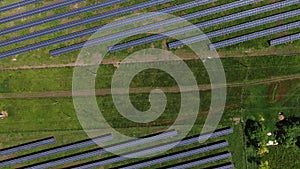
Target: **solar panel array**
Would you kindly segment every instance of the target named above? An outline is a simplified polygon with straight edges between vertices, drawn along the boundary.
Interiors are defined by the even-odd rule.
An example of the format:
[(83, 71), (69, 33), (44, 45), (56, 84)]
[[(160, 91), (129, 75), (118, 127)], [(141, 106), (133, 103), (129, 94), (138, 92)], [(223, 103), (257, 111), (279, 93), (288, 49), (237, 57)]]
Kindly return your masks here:
[[(42, 24), (64, 18), (78, 15), (82, 13), (89, 12), (106, 7), (117, 4), (123, 2), (127, 1), (125, 0), (112, 0), (114, 1), (109, 0), (109, 1), (102, 2), (88, 6), (73, 10), (63, 13), (52, 16), (51, 16), (38, 20), (27, 23), (29, 25), (34, 26)], [(42, 30), (24, 35), (20, 36), (0, 42), (0, 47), (3, 47), (12, 44), (21, 42), (27, 40), (35, 38), (49, 34), (55, 32), (55, 29), (53, 29), (49, 28), (49, 29)]]
[[(35, 21), (28, 23), (28, 25), (33, 26), (39, 25), (39, 24), (54, 20), (54, 19), (58, 19), (75, 15), (77, 15), (85, 11), (89, 11), (100, 8), (112, 5), (121, 2), (126, 1), (124, 0), (116, 0), (114, 1), (107, 1), (103, 3), (100, 3), (86, 7), (76, 10), (50, 17)], [(0, 42), (0, 47), (6, 46), (12, 44), (35, 38), (49, 34), (52, 31), (48, 30), (48, 31), (44, 30), (40, 31), (21, 36), (11, 39), (10, 39)], [(126, 25), (142, 20), (148, 19), (157, 16), (157, 14), (152, 13), (148, 13), (146, 14), (145, 14), (130, 18), (121, 20), (113, 23), (108, 26), (105, 27), (105, 29), (110, 29)], [(159, 12), (163, 12), (168, 13), (175, 12), (189, 8), (216, 1), (217, 0), (207, 0), (201, 1), (195, 0), (197, 1), (193, 1), (166, 8), (158, 11)], [(63, 40), (62, 41), (60, 41), (61, 42), (81, 37), (95, 33), (98, 29), (102, 28), (102, 26), (96, 26), (98, 27), (88, 29), (81, 31), (69, 34), (59, 38)]]
[[(170, 0), (159, 0), (155, 1), (149, 1), (142, 3), (134, 5), (110, 12), (105, 13), (97, 15), (92, 17), (86, 18), (81, 20), (68, 23), (62, 25), (47, 29), (47, 31), (49, 31), (56, 32), (61, 30), (70, 28), (84, 24), (88, 24), (88, 23), (97, 21), (102, 19), (119, 15), (129, 12), (130, 12), (153, 6), (167, 2), (172, 1)], [(6, 52), (0, 53), (0, 58), (3, 58), (11, 56), (25, 52), (55, 44), (61, 42), (66, 41), (67, 36), (63, 36), (61, 37), (44, 41), (34, 44), (28, 46), (22, 47), (12, 50)], [(14, 30), (16, 29), (14, 29), (11, 28), (4, 30), (10, 32)], [(20, 27), (14, 27), (17, 29), (20, 29)], [(2, 31), (0, 31), (0, 35)]]
[[(200, 139), (200, 141), (203, 139), (207, 139), (207, 135), (201, 135), (203, 136), (198, 137), (200, 136), (184, 139), (185, 140), (171, 142), (146, 149), (126, 154), (127, 156), (134, 157), (138, 157), (151, 154), (154, 153), (169, 149), (170, 148), (183, 146), (199, 142)], [(71, 167), (74, 168), (88, 168), (100, 166), (108, 164), (110, 164), (126, 160), (128, 159), (123, 156), (121, 156), (119, 157), (111, 158), (103, 160), (97, 161), (92, 162), (84, 165), (81, 165), (77, 167)], [(211, 136), (208, 138), (213, 138), (226, 135), (232, 133), (234, 129), (228, 128), (226, 129), (219, 130), (208, 135)]]
[[(272, 10), (277, 9), (299, 3), (299, 1), (297, 0), (293, 0), (288, 3), (280, 2), (248, 10), (234, 14), (207, 21), (190, 26), (184, 27), (165, 32), (163, 34), (154, 35), (136, 40), (128, 42), (113, 46), (109, 50), (112, 52), (128, 48), (135, 46), (137, 46), (148, 43), (163, 39), (168, 37), (177, 35), (189, 32), (194, 30), (206, 28), (208, 27), (227, 22), (232, 21), (246, 17), (259, 14), (265, 12), (271, 11)], [(174, 42), (174, 44), (172, 43), (168, 44), (169, 48), (173, 48), (178, 46), (176, 45), (182, 46), (182, 43), (178, 42)]]
[[(176, 18), (171, 18), (173, 19), (169, 19), (151, 24), (143, 26), (128, 30), (128, 31), (121, 32), (111, 35), (94, 39), (89, 41), (76, 44), (70, 46), (55, 50), (51, 51), (51, 55), (53, 56), (69, 52), (80, 49), (84, 47), (92, 46), (100, 44), (105, 42), (123, 38), (142, 33), (159, 28), (177, 23), (183, 22), (183, 20)], [(189, 14), (180, 17), (186, 20), (189, 20), (197, 18), (202, 17), (220, 12), (250, 4), (257, 2), (259, 0), (251, 0), (247, 1), (238, 1), (223, 5), (208, 9)]]
[(300, 27), (300, 21), (296, 21), (298, 22), (295, 22), (272, 28), (267, 29), (253, 33), (245, 35), (230, 39), (222, 41), (209, 45), (209, 47), (211, 50), (236, 44), (244, 42), (258, 38), (273, 34), (285, 31), (296, 28)]
[(38, 147), (43, 146), (49, 144), (55, 143), (55, 141), (54, 137), (49, 137), (51, 138), (47, 138), (45, 139), (39, 140), (29, 143), (28, 143), (21, 145), (9, 148), (5, 148), (7, 149), (0, 150), (0, 156), (6, 155), (22, 151), (27, 150)]
[(35, 169), (46, 168), (56, 166), (62, 164), (79, 160), (103, 154), (107, 152), (115, 151), (116, 150), (120, 150), (144, 144), (156, 141), (170, 137), (176, 136), (177, 134), (178, 133), (174, 130), (169, 130), (171, 131), (167, 131), (159, 135), (148, 137), (141, 139), (137, 139), (126, 142), (121, 143), (109, 146), (104, 149), (99, 149), (87, 152), (84, 152), (80, 154), (76, 155), (69, 156), (62, 159), (56, 159), (46, 162), (42, 162), (44, 163), (34, 165), (27, 168)]
[(191, 150), (175, 154), (167, 156), (163, 156), (156, 158), (153, 160), (148, 160), (137, 164), (129, 165), (125, 167), (119, 167), (122, 169), (130, 169), (135, 168), (135, 169), (152, 166), (153, 165), (158, 164), (169, 161), (174, 160), (191, 156), (209, 151), (210, 151), (226, 147), (229, 144), (226, 142), (221, 142), (223, 143), (218, 143), (211, 145), (203, 147), (198, 148)]
[(6, 161), (1, 161), (0, 166), (0, 167), (4, 167), (20, 163), (35, 159), (41, 158), (42, 157), (49, 156), (55, 154), (62, 153), (60, 152), (68, 151), (95, 144), (96, 143), (98, 143), (108, 141), (113, 139), (111, 134), (107, 135), (106, 135), (99, 137), (98, 137), (92, 140), (88, 140), (83, 142), (75, 143), (70, 145), (62, 146), (64, 147), (59, 147), (52, 149), (47, 150), (36, 153), (23, 156), (11, 159), (5, 160)]
[(234, 164), (228, 164), (226, 165), (225, 165), (215, 168), (216, 169), (233, 169), (234, 168)]
[[(142, 3), (126, 7), (122, 8), (118, 10), (111, 11), (86, 18), (79, 20), (78, 20), (64, 24), (49, 29), (52, 30), (54, 32), (60, 31), (66, 29), (68, 29), (74, 27), (79, 26), (90, 23), (98, 21), (102, 19), (103, 19), (116, 16), (137, 10), (144, 8), (149, 7), (160, 4), (172, 1), (170, 0), (159, 0), (155, 1), (149, 1)], [(32, 21), (31, 23), (27, 23), (22, 25), (17, 26), (6, 29), (0, 31), (0, 35), (4, 35), (5, 34), (10, 33), (21, 30), (27, 28), (31, 27), (34, 25)]]
[(224, 35), (240, 31), (254, 27), (263, 25), (269, 23), (274, 22), (292, 17), (294, 17), (300, 15), (300, 10), (294, 10), (288, 12), (272, 16), (260, 19), (234, 26), (215, 31), (207, 33), (204, 35), (200, 35), (192, 37), (169, 43), (168, 46), (170, 48), (174, 48), (188, 44), (190, 44), (201, 41), (205, 40), (208, 38), (213, 38)]
[(49, 11), (66, 6), (70, 5), (71, 4), (83, 1), (85, 0), (68, 0), (54, 4), (49, 5), (38, 8), (36, 8), (32, 10), (21, 13), (16, 14), (11, 16), (9, 16), (5, 18), (1, 18), (0, 23), (1, 24), (5, 23), (19, 19), (26, 17), (28, 17), (36, 14), (45, 12)]
[(275, 39), (270, 41), (270, 45), (273, 46), (289, 42), (294, 41), (300, 39), (300, 33), (296, 33), (298, 34), (289, 35), (291, 36), (286, 36), (281, 38)]
[(44, 0), (24, 0), (22, 1), (11, 4), (1, 7), (0, 8), (0, 12), (4, 12), (10, 10), (21, 7), (35, 3), (42, 1)]
[(231, 158), (232, 156), (232, 154), (231, 153), (227, 153), (225, 154), (219, 155), (203, 159), (191, 162), (188, 162), (184, 164), (173, 167), (167, 168), (170, 169), (181, 169), (190, 168), (205, 164), (221, 160), (228, 158)]

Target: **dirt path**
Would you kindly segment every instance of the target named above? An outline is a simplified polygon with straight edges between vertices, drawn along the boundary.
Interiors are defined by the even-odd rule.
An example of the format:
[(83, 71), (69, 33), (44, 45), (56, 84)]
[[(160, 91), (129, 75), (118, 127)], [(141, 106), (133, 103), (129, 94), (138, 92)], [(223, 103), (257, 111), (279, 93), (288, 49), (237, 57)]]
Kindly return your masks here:
[[(27, 99), (34, 98), (47, 98), (68, 97), (72, 97), (72, 91), (48, 91), (46, 92), (24, 93), (16, 93), (0, 94), (0, 99), (18, 99), (23, 98)], [(283, 81), (296, 79), (300, 79), (300, 74), (294, 74), (296, 75), (291, 75), (287, 76), (279, 77), (268, 79), (253, 81), (247, 82), (235, 83), (227, 84), (227, 87), (230, 88), (235, 87), (250, 86), (262, 84), (266, 84), (271, 83)], [(132, 93), (148, 93), (154, 89), (152, 88), (131, 88), (129, 92)], [(188, 88), (183, 91), (191, 91), (198, 90), (202, 91), (211, 90), (211, 85), (201, 85), (197, 87), (199, 88)], [(110, 89), (102, 89), (100, 90), (96, 90), (95, 93), (98, 96), (103, 96), (112, 94)], [(178, 87), (170, 87), (168, 88), (159, 88), (163, 91), (169, 93), (177, 93), (180, 91)], [(89, 96), (93, 95), (93, 90), (92, 92), (88, 91), (78, 91), (73, 95), (76, 96)], [(117, 94), (124, 94), (127, 92), (124, 90), (119, 90), (118, 89)], [(223, 86), (216, 86), (213, 88), (218, 88)]]
[[(77, 65), (74, 63), (68, 63), (70, 64), (65, 64), (47, 65), (41, 65), (27, 66), (13, 67), (1, 68), (0, 66), (0, 71), (7, 71), (20, 70), (39, 69), (57, 68), (74, 67)], [(274, 53), (279, 56), (280, 56), (284, 55), (289, 56), (299, 55), (300, 53), (298, 52), (294, 52), (290, 51), (287, 55), (287, 53), (285, 53), (270, 51), (272, 49), (259, 53), (252, 53), (254, 54), (249, 53), (248, 57), (256, 56), (261, 57), (265, 56), (269, 56), (269, 54), (273, 52)], [(219, 52), (219, 57), (222, 58), (236, 58), (247, 57), (244, 55), (240, 55), (236, 54), (229, 57), (224, 54), (220, 53)], [(108, 60), (103, 60), (102, 64), (107, 65), (111, 64), (114, 65), (120, 62), (118, 61), (120, 60), (106, 59)], [(183, 55), (186, 57), (182, 57), (182, 60), (195, 60), (199, 59), (199, 57), (194, 55)], [(142, 62), (153, 62), (153, 60), (146, 60)], [(81, 66), (91, 66), (89, 65), (78, 65)]]

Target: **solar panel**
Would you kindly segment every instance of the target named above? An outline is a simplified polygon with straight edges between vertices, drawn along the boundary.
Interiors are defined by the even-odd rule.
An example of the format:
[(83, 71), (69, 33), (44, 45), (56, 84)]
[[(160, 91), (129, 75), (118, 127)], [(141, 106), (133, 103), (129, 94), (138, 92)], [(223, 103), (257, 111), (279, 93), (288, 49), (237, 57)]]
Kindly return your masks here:
[(192, 37), (169, 43), (168, 46), (170, 48), (174, 48), (188, 44), (190, 44), (201, 41), (205, 40), (208, 38), (213, 38), (231, 33), (235, 32), (240, 31), (254, 27), (263, 25), (269, 23), (274, 22), (292, 17), (294, 17), (298, 15), (300, 15), (300, 10), (295, 10), (272, 16), (260, 19), (234, 26), (215, 31), (211, 32), (208, 33), (204, 35), (200, 35)]
[[(120, 15), (129, 12), (136, 10), (140, 10), (140, 9), (149, 7), (171, 1), (172, 0), (159, 0), (155, 1), (149, 1), (131, 6), (127, 7), (114, 11), (106, 13), (83, 19), (79, 21), (76, 21), (65, 24), (48, 29), (47, 31), (57, 32), (58, 31), (80, 25), (85, 24), (92, 22), (109, 17)], [(68, 38), (77, 36), (79, 35), (75, 35), (79, 32), (77, 32), (67, 36), (67, 35), (57, 38), (44, 41), (38, 43), (23, 47), (11, 50), (6, 52), (0, 53), (0, 58), (3, 58), (11, 56), (25, 52), (44, 47), (68, 40), (66, 39)], [(11, 31), (13, 29), (9, 28), (11, 29), (7, 29), (7, 31)], [(1, 35), (1, 30), (0, 33)]]
[(108, 141), (113, 139), (111, 134), (110, 134), (99, 137), (92, 139), (94, 140), (89, 140), (82, 142), (72, 144), (61, 147), (50, 149), (32, 154), (27, 155), (11, 159), (5, 160), (6, 161), (1, 161), (0, 166), (1, 167), (9, 166), (12, 165), (24, 162), (31, 160), (36, 159), (47, 156), (60, 153), (66, 151), (68, 151), (83, 147), (95, 144), (96, 143), (98, 143)]
[(216, 169), (233, 169), (234, 168), (234, 164), (228, 164), (226, 165), (225, 165), (215, 168)]
[[(173, 148), (175, 143), (179, 142), (177, 141), (173, 142), (172, 142), (157, 146), (153, 147), (143, 150), (131, 153), (126, 154), (126, 155), (133, 156), (141, 156), (157, 152)], [(95, 166), (95, 167), (121, 161), (128, 159), (123, 156), (119, 157), (105, 160), (96, 161), (89, 163), (85, 165), (82, 165), (79, 167), (76, 168), (87, 168)], [(175, 145), (175, 147), (183, 146), (199, 142), (199, 140), (201, 140), (205, 138), (207, 138), (207, 136), (203, 135), (202, 136), (198, 137), (200, 136), (185, 139), (180, 141), (179, 143)], [(225, 128), (212, 133), (211, 137), (210, 138), (218, 137), (219, 136), (223, 136), (229, 134), (234, 130), (230, 128)]]
[(229, 144), (226, 142), (221, 142), (223, 143), (218, 143), (211, 145), (203, 147), (198, 148), (191, 150), (167, 156), (161, 156), (156, 158), (152, 160), (143, 161), (143, 162), (131, 165), (129, 165), (125, 167), (120, 167), (118, 168), (125, 169), (130, 169), (134, 168), (135, 169), (152, 166), (153, 165), (174, 160), (191, 156), (209, 151), (226, 147)]
[[(267, 12), (271, 10), (278, 9), (287, 6), (299, 3), (299, 0), (292, 0), (287, 3), (285, 1), (272, 4), (248, 10), (234, 14), (207, 21), (194, 25), (181, 28), (172, 30), (170, 31), (164, 32), (164, 35), (158, 34), (159, 35), (154, 35), (139, 39), (113, 46), (109, 49), (112, 53), (113, 52), (124, 49), (152, 42), (166, 38), (172, 36), (189, 32), (194, 30), (206, 28), (212, 26), (223, 23), (247, 17), (265, 12)], [(174, 45), (179, 45), (181, 46), (180, 42), (175, 42), (179, 44), (170, 44), (170, 48), (172, 48), (177, 47)]]
[(106, 153), (107, 151), (112, 152), (110, 151), (120, 150), (144, 144), (156, 141), (170, 137), (176, 136), (177, 134), (178, 133), (174, 130), (170, 130), (158, 135), (147, 137), (140, 139), (136, 139), (126, 142), (124, 142), (106, 147), (105, 149), (99, 149), (83, 153), (77, 155), (73, 155), (68, 157), (64, 157), (63, 159), (56, 159), (31, 166), (26, 168), (36, 169), (45, 168), (56, 166), (62, 164), (79, 160)]
[(225, 153), (227, 154), (223, 154), (207, 158), (198, 160), (196, 161), (188, 162), (184, 164), (179, 165), (174, 167), (166, 167), (169, 169), (181, 169), (190, 168), (205, 164), (221, 160), (228, 158), (231, 158), (232, 156), (232, 154), (230, 153)]
[(11, 4), (1, 7), (0, 8), (0, 12), (3, 12), (17, 8), (28, 5), (42, 1), (44, 0), (25, 0)]
[[(162, 21), (139, 27), (129, 30), (122, 32), (121, 32), (103, 37), (97, 38), (89, 41), (76, 44), (66, 47), (63, 48), (50, 51), (50, 54), (53, 56), (80, 49), (84, 47), (84, 48), (104, 43), (108, 41), (110, 41), (127, 37), (142, 33), (159, 28), (177, 23), (183, 22), (183, 19), (173, 18)], [(180, 17), (186, 20), (189, 20), (209, 15), (213, 14), (227, 10), (239, 7), (257, 2), (257, 0), (251, 0), (247, 1), (238, 1), (208, 9), (189, 14)]]
[(33, 142), (27, 143), (13, 147), (0, 150), (0, 156), (6, 155), (22, 151), (27, 150), (41, 146), (47, 145), (48, 144), (55, 143), (55, 141), (54, 137), (49, 137), (51, 138), (41, 139), (43, 140), (38, 140)]
[[(75, 15), (77, 15), (84, 12), (96, 9), (117, 3), (117, 1), (107, 1), (103, 3), (100, 3), (89, 6), (75, 10), (62, 14), (61, 14), (51, 17), (46, 18), (40, 21), (44, 24), (44, 20), (48, 21), (52, 21), (58, 19)], [(52, 29), (45, 29), (47, 30), (43, 30), (25, 35), (10, 39), (0, 42), (0, 47), (6, 46), (12, 44), (17, 43), (34, 38), (46, 35), (53, 32)], [(142, 20), (158, 16), (158, 14), (153, 13), (150, 13), (141, 15), (133, 17), (132, 17), (115, 22), (105, 27), (105, 29), (109, 29), (115, 27), (127, 25)], [(208, 0), (200, 1), (196, 0), (186, 3), (177, 5), (160, 10), (157, 12), (162, 12), (167, 13), (176, 12), (184, 9), (189, 8), (216, 1), (217, 0)], [(81, 37), (83, 36), (92, 34), (102, 27), (103, 26), (99, 26), (94, 28), (88, 29), (82, 31), (69, 34), (71, 40), (72, 39), (77, 37)], [(125, 0), (117, 0), (120, 1), (120, 2)], [(75, 37), (72, 35), (76, 35)], [(68, 39), (70, 38), (65, 38)]]
[(267, 29), (249, 34), (226, 40), (214, 43), (209, 45), (210, 50), (219, 48), (236, 44), (248, 41), (254, 39), (266, 36), (284, 31), (290, 30), (291, 29), (298, 28), (300, 25), (300, 21), (296, 21), (298, 22), (295, 22), (287, 24), (281, 26), (273, 27), (274, 28)]
[[(63, 13), (52, 16), (51, 16), (38, 20), (27, 23), (29, 25), (35, 26), (41, 24), (54, 21), (60, 19), (77, 15), (87, 12), (95, 10), (113, 5), (123, 2), (127, 1), (125, 0), (110, 0), (108, 1), (102, 2), (88, 6), (73, 10)], [(42, 30), (32, 33), (21, 36), (16, 37), (11, 39), (3, 40), (5, 41), (0, 42), (0, 47), (3, 47), (11, 44), (18, 43), (23, 41), (32, 39), (38, 37), (43, 36), (52, 33), (56, 30), (54, 28), (50, 28), (48, 29)]]
[(270, 45), (273, 46), (289, 42), (294, 41), (300, 39), (300, 33), (296, 33), (298, 34), (289, 35), (291, 36), (286, 36), (281, 38), (275, 39), (270, 41)]
[(1, 24), (5, 23), (19, 19), (30, 16), (40, 13), (46, 12), (52, 10), (66, 6), (70, 5), (71, 4), (83, 1), (85, 0), (68, 0), (66, 1), (61, 2), (54, 4), (53, 4), (38, 8), (36, 8), (32, 10), (21, 13), (6, 17), (7, 18), (1, 18), (0, 23)]
[[(93, 16), (79, 20), (78, 20), (64, 24), (49, 29), (55, 32), (62, 30), (67, 29), (74, 27), (79, 26), (90, 23), (98, 21), (102, 19), (108, 18), (111, 17), (116, 16), (137, 10), (155, 5), (156, 5), (171, 1), (172, 0), (159, 0), (155, 1), (149, 1), (142, 3), (126, 7), (122, 8), (117, 10), (111, 11)], [(24, 24), (13, 27), (8, 28), (0, 31), (0, 35), (2, 35), (10, 33), (24, 29), (34, 26), (41, 24), (40, 22), (36, 23), (34, 22), (30, 22)]]

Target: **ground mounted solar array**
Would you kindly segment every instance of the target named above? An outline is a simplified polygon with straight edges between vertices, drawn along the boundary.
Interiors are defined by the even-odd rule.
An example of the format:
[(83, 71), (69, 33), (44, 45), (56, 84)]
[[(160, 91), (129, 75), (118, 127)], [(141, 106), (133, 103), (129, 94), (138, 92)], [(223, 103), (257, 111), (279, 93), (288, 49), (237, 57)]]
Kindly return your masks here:
[[(126, 1), (124, 0), (116, 0), (112, 1), (107, 1), (95, 4), (81, 8), (52, 16), (35, 21), (29, 23), (29, 25), (35, 26), (41, 24), (48, 22), (54, 21), (56, 20), (81, 14), (81, 13), (88, 12), (98, 9), (106, 7), (117, 4), (118, 3)], [(53, 29), (49, 28), (49, 29), (42, 30), (32, 33), (24, 35), (14, 38), (5, 40), (0, 42), (0, 47), (2, 47), (13, 44), (22, 42), (23, 41), (35, 38), (59, 31), (59, 29), (55, 30), (57, 31), (52, 31), (56, 29)]]
[(233, 169), (234, 168), (234, 164), (228, 164), (214, 168), (215, 169)]
[(17, 8), (32, 4), (42, 1), (44, 0), (22, 0), (22, 1), (11, 4), (1, 7), (0, 8), (0, 12), (3, 12), (11, 10)]
[(233, 128), (226, 128), (224, 129), (218, 130), (212, 133), (209, 133), (194, 137), (188, 138), (185, 139), (180, 141), (180, 140), (149, 148), (138, 151), (125, 154), (126, 156), (119, 156), (102, 160), (98, 161), (91, 162), (87, 164), (84, 164), (73, 168), (85, 168), (96, 167), (100, 166), (117, 162), (123, 161), (128, 159), (128, 156), (133, 157), (137, 157), (147, 155), (158, 152), (166, 150), (170, 148), (178, 147), (188, 145), (206, 140), (207, 139), (218, 137), (230, 134), (233, 132)]
[(292, 10), (294, 11), (284, 12), (286, 13), (279, 14), (272, 16), (260, 19), (234, 26), (215, 31), (207, 33), (204, 35), (200, 35), (192, 37), (169, 43), (168, 46), (170, 48), (175, 48), (183, 45), (190, 44), (201, 41), (205, 40), (208, 38), (213, 38), (224, 35), (240, 31), (254, 27), (263, 25), (269, 23), (278, 21), (293, 17), (298, 16), (300, 15), (300, 10)]
[(23, 156), (10, 159), (3, 161), (0, 162), (0, 167), (3, 167), (17, 164), (31, 160), (37, 159), (43, 157), (48, 156), (59, 153), (76, 149), (83, 147), (84, 147), (98, 143), (108, 141), (113, 139), (111, 134), (109, 134), (107, 135), (102, 136), (92, 139), (94, 140), (89, 140), (81, 142), (68, 145), (60, 147), (50, 149), (35, 153)]
[[(121, 9), (110, 12), (103, 13), (98, 15), (87, 18), (81, 20), (68, 23), (62, 25), (47, 29), (46, 31), (54, 32), (70, 28), (84, 24), (86, 24), (97, 21), (102, 19), (120, 15), (126, 13), (145, 8), (153, 6), (171, 1), (169, 0), (159, 0), (155, 1), (150, 1), (134, 5), (127, 7), (121, 8)], [(11, 56), (25, 52), (44, 47), (64, 41), (65, 41), (65, 36), (61, 36), (63, 37), (48, 40), (44, 41), (38, 43), (23, 47), (12, 50), (2, 53), (0, 53), (0, 58), (3, 58)], [(6, 29), (5, 32), (14, 32), (13, 29), (9, 28), (11, 29)], [(14, 27), (17, 29), (21, 29), (21, 27)], [(1, 32), (3, 33), (3, 30), (0, 32), (1, 35)]]
[(26, 167), (28, 168), (35, 169), (46, 168), (56, 166), (62, 164), (79, 160), (103, 154), (107, 152), (113, 152), (111, 151), (121, 150), (132, 147), (144, 144), (149, 143), (167, 138), (172, 137), (177, 135), (177, 132), (174, 130), (170, 130), (161, 134), (140, 139), (136, 139), (121, 143), (120, 143), (106, 147), (104, 148), (106, 149), (98, 149), (91, 151), (85, 152), (78, 154), (62, 158), (56, 159), (46, 162), (45, 162)]
[(290, 42), (297, 40), (299, 40), (300, 38), (300, 33), (296, 33), (298, 34), (295, 34), (283, 37), (276, 39), (270, 41), (270, 45), (273, 46), (285, 43)]
[[(44, 34), (46, 31), (50, 33), (57, 32), (62, 30), (71, 28), (94, 22), (99, 21), (99, 20), (111, 17), (116, 16), (130, 12), (140, 9), (149, 7), (163, 3), (165, 3), (170, 1), (172, 0), (159, 0), (155, 1), (151, 1), (138, 4), (122, 8), (118, 10), (111, 11), (103, 13), (93, 16), (79, 20), (78, 20), (64, 24), (58, 26), (43, 30)], [(20, 25), (13, 27), (8, 28), (0, 31), (0, 35), (3, 35), (21, 30), (27, 28), (31, 27), (31, 25), (29, 25), (23, 24), (25, 25)]]
[(173, 167), (167, 167), (165, 168), (172, 169), (181, 169), (190, 168), (205, 164), (221, 160), (228, 158), (231, 158), (232, 157), (231, 153), (227, 153), (219, 155), (218, 155), (211, 157), (210, 157), (203, 159), (199, 159), (194, 161), (194, 160), (189, 162), (185, 162), (184, 164), (177, 165)]
[(98, 38), (85, 42), (84, 42), (59, 49), (51, 51), (50, 54), (53, 56), (69, 52), (80, 49), (84, 47), (87, 47), (97, 45), (110, 41), (123, 38), (129, 37), (140, 33), (144, 33), (148, 31), (160, 28), (174, 24), (179, 23), (184, 21), (182, 20), (189, 20), (193, 19), (210, 15), (239, 7), (257, 2), (259, 0), (251, 0), (247, 1), (238, 1), (208, 9), (189, 14), (180, 17), (183, 19), (174, 18), (170, 19), (143, 26), (138, 27), (127, 31), (121, 32), (103, 37)]
[(209, 47), (211, 50), (215, 49), (232, 45), (244, 42), (262, 37), (273, 34), (285, 31), (296, 28), (300, 27), (300, 21), (296, 21), (298, 22), (295, 22), (271, 28), (260, 31), (245, 35), (230, 39), (214, 43), (209, 45)]
[(55, 141), (54, 137), (49, 137), (51, 138), (41, 139), (43, 140), (38, 140), (33, 142), (27, 143), (13, 147), (0, 150), (0, 156), (6, 155), (22, 151), (31, 149), (42, 146), (49, 144), (55, 143)]
[(152, 166), (153, 165), (158, 164), (169, 161), (187, 157), (202, 153), (226, 147), (229, 144), (226, 142), (220, 142), (222, 143), (217, 143), (215, 144), (197, 148), (183, 152), (170, 155), (166, 156), (165, 155), (163, 156), (158, 157), (152, 160), (145, 161), (137, 164), (129, 165), (125, 167), (119, 167), (122, 169), (130, 169), (135, 168), (135, 169)]
[[(59, 19), (79, 14), (84, 12), (93, 10), (104, 7), (124, 1), (125, 0), (119, 0), (117, 1), (107, 1), (103, 3), (100, 3), (85, 7), (75, 10), (44, 19), (43, 20), (48, 20), (52, 21), (55, 17), (55, 19)], [(6, 46), (12, 44), (18, 43), (27, 40), (53, 33), (53, 30), (59, 31), (60, 30), (57, 26), (55, 29), (52, 28), (21, 36), (11, 39), (10, 39), (0, 42), (0, 47)], [(151, 18), (162, 14), (148, 13), (148, 14), (144, 14), (139, 16), (133, 17), (131, 17), (127, 19), (120, 20), (104, 27), (107, 29), (110, 29), (122, 26), (131, 24), (136, 22), (139, 21)], [(211, 2), (213, 2), (216, 0), (209, 0), (201, 1), (195, 0), (197, 1), (192, 1), (187, 3), (181, 4), (163, 9), (156, 12), (169, 13), (176, 12), (182, 10)], [(98, 29), (104, 30), (103, 26), (98, 26), (93, 28), (73, 33), (60, 37), (61, 41), (56, 39), (56, 43), (62, 42), (73, 39), (81, 37), (95, 33)], [(41, 20), (40, 22), (42, 23), (45, 22)]]
[(85, 0), (66, 0), (61, 2), (49, 5), (38, 8), (36, 8), (32, 10), (21, 13), (16, 14), (11, 16), (9, 16), (5, 18), (1, 18), (0, 23), (1, 24), (9, 22), (26, 17), (33, 16), (33, 15), (49, 11), (60, 8), (76, 3), (84, 1)]
[[(147, 37), (128, 42), (120, 44), (114, 46), (109, 49), (112, 53), (113, 52), (120, 50), (129, 48), (135, 46), (137, 46), (148, 43), (167, 38), (173, 36), (189, 32), (194, 30), (201, 29), (231, 21), (254, 15), (255, 15), (273, 10), (292, 5), (299, 3), (299, 1), (297, 0), (293, 0), (288, 3), (280, 2), (260, 7), (248, 10), (234, 14), (207, 21), (190, 26), (185, 27), (165, 32), (161, 34), (154, 35)], [(175, 42), (167, 44), (169, 48), (173, 48), (184, 45), (179, 40)], [(194, 37), (189, 38), (186, 40), (184, 39), (181, 41), (184, 42), (193, 39), (194, 39)], [(202, 40), (205, 35), (198, 35), (201, 37)], [(198, 37), (196, 35), (195, 39)], [(284, 18), (286, 17), (285, 15)]]

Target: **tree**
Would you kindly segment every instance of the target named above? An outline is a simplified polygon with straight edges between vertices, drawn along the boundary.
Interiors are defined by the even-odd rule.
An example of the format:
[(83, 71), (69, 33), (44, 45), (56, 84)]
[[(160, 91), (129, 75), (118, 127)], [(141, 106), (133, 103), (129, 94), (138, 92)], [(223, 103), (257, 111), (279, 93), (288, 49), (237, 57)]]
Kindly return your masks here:
[(288, 126), (283, 126), (282, 128), (283, 132), (281, 132), (281, 133), (278, 137), (278, 139), (279, 143), (283, 145), (283, 146), (287, 148), (292, 147), (296, 147), (297, 140), (298, 134), (300, 130), (300, 127), (298, 123), (295, 123), (295, 124)]
[(262, 162), (259, 166), (259, 169), (271, 169), (269, 165), (269, 162), (267, 161)]
[(268, 138), (267, 133), (266, 127), (264, 125), (262, 121), (258, 121), (250, 120), (251, 119), (247, 120), (246, 125), (245, 131), (248, 138), (250, 144), (256, 147), (264, 147), (267, 143)]

